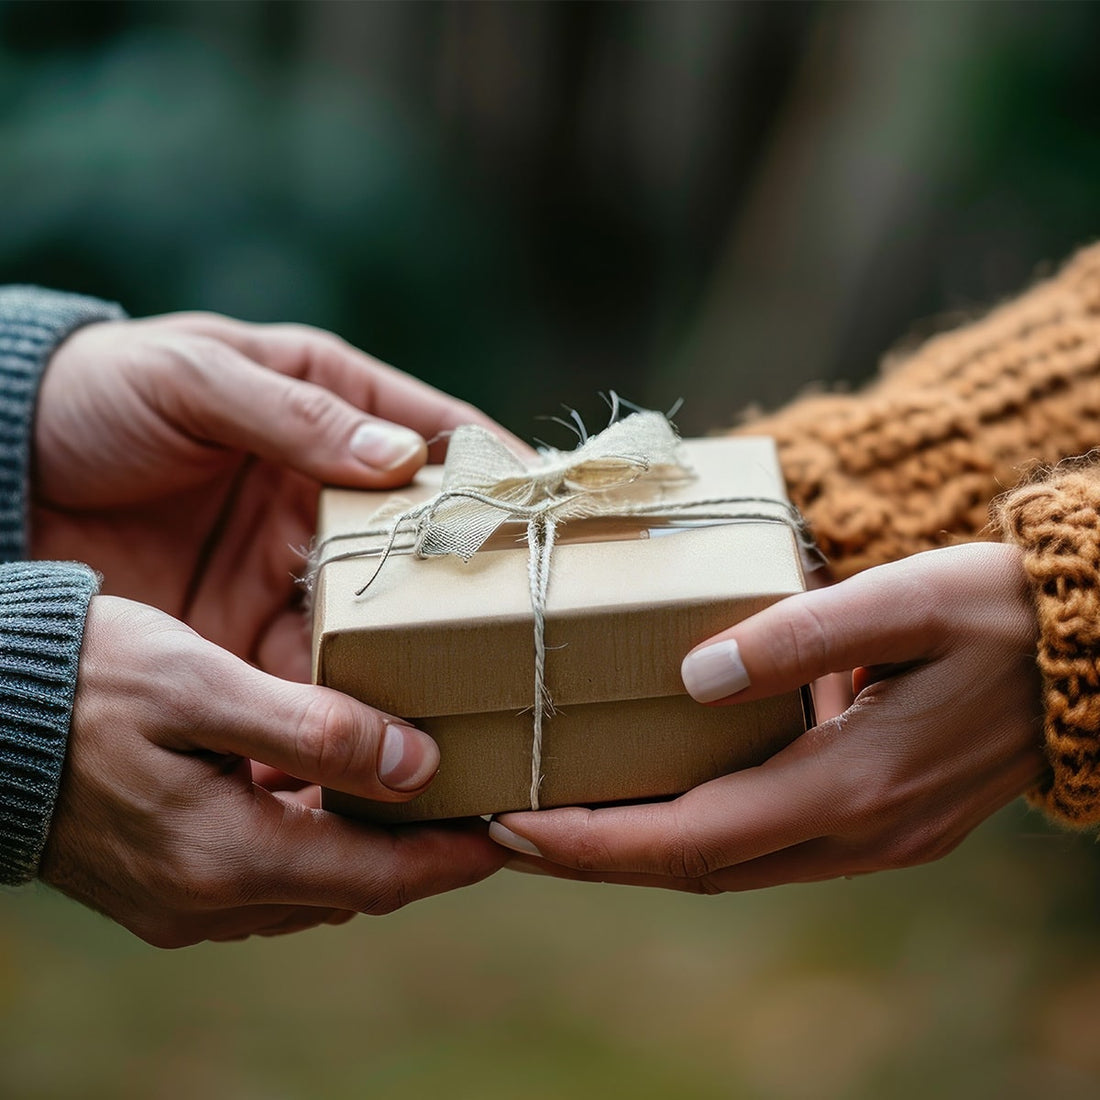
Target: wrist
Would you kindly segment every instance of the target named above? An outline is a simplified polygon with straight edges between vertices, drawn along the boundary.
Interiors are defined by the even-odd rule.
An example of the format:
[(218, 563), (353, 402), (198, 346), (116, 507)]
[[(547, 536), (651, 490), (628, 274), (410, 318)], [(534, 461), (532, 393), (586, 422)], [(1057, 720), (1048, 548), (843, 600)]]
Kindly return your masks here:
[(66, 751), (87, 607), (98, 585), (96, 575), (86, 567), (71, 563), (13, 563), (0, 566), (0, 856), (0, 883), (14, 885), (28, 880), (37, 872), (57, 796)]
[(27, 555), (27, 520), (34, 414), (43, 373), (54, 351), (69, 335), (88, 323), (125, 317), (120, 307), (88, 297), (22, 286), (0, 287), (0, 399), (6, 414), (0, 421), (0, 561), (19, 560)]

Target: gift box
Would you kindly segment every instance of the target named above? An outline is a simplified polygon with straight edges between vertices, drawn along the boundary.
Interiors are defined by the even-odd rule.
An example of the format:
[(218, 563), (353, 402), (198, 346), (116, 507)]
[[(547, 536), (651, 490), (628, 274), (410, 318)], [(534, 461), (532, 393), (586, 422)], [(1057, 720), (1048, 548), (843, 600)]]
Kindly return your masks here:
[(425, 467), (412, 485), (395, 494), (325, 489), (322, 495), (314, 576), (313, 679), (415, 724), (435, 738), (441, 752), (440, 771), (426, 792), (406, 803), (379, 803), (325, 790), (325, 808), (386, 823), (481, 815), (529, 808), (653, 799), (674, 795), (730, 771), (758, 764), (803, 732), (810, 720), (808, 691), (730, 706), (702, 706), (685, 694), (678, 669), (692, 646), (804, 586), (798, 543), (773, 444), (768, 438), (686, 440), (677, 446), (690, 476), (635, 485), (560, 526), (550, 557), (541, 631), (545, 702), (539, 713), (540, 736), (533, 731), (536, 651), (528, 527), (523, 518), (507, 518), (473, 557), (418, 557), (378, 519), (437, 496), (444, 479), (442, 467)]

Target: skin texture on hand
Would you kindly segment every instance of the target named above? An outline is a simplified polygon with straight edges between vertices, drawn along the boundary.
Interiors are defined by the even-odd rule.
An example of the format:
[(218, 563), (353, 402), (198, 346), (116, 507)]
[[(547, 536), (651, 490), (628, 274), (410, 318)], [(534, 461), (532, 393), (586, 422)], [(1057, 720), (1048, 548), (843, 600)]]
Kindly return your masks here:
[(93, 599), (86, 627), (65, 769), (39, 877), (161, 947), (289, 932), (364, 912), (385, 913), (417, 898), (477, 881), (499, 868), (506, 856), (486, 838), (484, 822), (381, 831), (319, 810), (319, 784), (382, 800), (408, 798), (425, 787), (439, 763), (435, 743), (404, 723), (334, 692), (293, 682), (309, 679), (309, 633), (298, 584), (323, 482), (369, 489), (404, 485), (429, 456), (440, 462), (447, 441), (426, 442), (464, 423), (482, 424), (520, 446), (477, 410), (364, 355), (329, 334), (294, 325), (257, 326), (203, 313), (99, 324), (79, 329), (54, 352), (41, 383), (35, 421), (30, 546), (36, 559), (78, 559), (101, 571), (105, 595)]
[[(404, 485), (430, 454), (425, 441), (467, 422), (485, 425), (523, 448), (479, 411), (371, 358), (327, 333), (297, 325), (254, 325), (208, 314), (181, 314), (143, 320), (101, 323), (78, 330), (57, 349), (43, 378), (36, 414), (30, 552), (37, 559), (82, 560), (103, 573), (104, 591), (157, 606), (260, 668), (286, 678), (309, 679), (308, 635), (299, 604), (303, 552), (314, 532), (319, 488), (322, 481), (360, 489)], [(441, 461), (446, 439), (431, 446), (431, 459)]]
[(719, 778), (666, 803), (592, 810), (575, 808), (503, 815), (491, 828), (491, 836), (520, 853), (512, 866), (560, 876), (713, 893), (848, 876), (928, 862), (949, 853), (975, 826), (1030, 787), (1043, 773), (1039, 676), (1035, 664), (1036, 620), (1017, 549), (995, 543), (938, 549), (866, 571), (839, 584), (789, 598), (703, 644), (735, 641), (750, 686), (714, 704), (728, 706), (792, 689), (827, 675), (852, 670), (856, 698), (844, 712), (828, 718), (761, 766)]
[(508, 854), (488, 839), (482, 821), (381, 830), (319, 810), (316, 785), (289, 792), (266, 789), (253, 758), (273, 769), (371, 798), (401, 800), (417, 794), (433, 776), (439, 755), (428, 737), (335, 691), (275, 679), (204, 640), (183, 624), (146, 606), (102, 595), (92, 600), (85, 632), (68, 758), (41, 869), (41, 879), (119, 922), (149, 943), (164, 947), (292, 932), (323, 923), (340, 923), (358, 912), (382, 914), (425, 896), (476, 882), (497, 870)]

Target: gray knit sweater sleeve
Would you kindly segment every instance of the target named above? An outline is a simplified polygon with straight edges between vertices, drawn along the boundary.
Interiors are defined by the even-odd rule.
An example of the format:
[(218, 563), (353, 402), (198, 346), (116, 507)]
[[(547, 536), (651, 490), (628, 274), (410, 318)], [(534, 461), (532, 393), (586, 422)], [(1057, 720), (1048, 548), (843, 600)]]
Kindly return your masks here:
[(79, 563), (22, 563), (27, 547), (27, 509), (34, 408), (42, 372), (57, 345), (82, 324), (124, 317), (119, 307), (85, 297), (22, 287), (0, 288), (0, 703), (0, 884), (13, 885), (32, 879), (39, 865), (61, 777), (87, 606), (98, 585), (94, 572)]

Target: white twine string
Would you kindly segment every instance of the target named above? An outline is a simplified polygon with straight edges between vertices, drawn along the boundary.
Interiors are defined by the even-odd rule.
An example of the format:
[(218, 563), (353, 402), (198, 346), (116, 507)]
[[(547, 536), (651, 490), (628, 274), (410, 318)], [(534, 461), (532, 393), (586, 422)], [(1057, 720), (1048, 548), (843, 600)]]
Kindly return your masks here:
[(533, 617), (534, 643), (534, 691), (530, 797), (531, 810), (539, 809), (539, 792), (542, 776), (541, 762), (544, 711), (552, 706), (545, 682), (546, 648), (545, 643), (545, 612), (550, 576), (550, 562), (557, 525), (552, 515), (544, 514), (532, 519), (528, 524), (529, 578)]
[[(543, 724), (554, 705), (546, 683), (545, 620), (552, 554), (559, 524), (570, 517), (658, 517), (696, 521), (783, 523), (791, 529), (803, 550), (817, 552), (799, 512), (787, 500), (764, 496), (729, 496), (677, 502), (627, 503), (615, 492), (643, 478), (659, 484), (684, 480), (691, 474), (675, 454), (679, 441), (666, 418), (656, 413), (635, 413), (586, 441), (575, 451), (544, 456), (543, 465), (527, 468), (482, 428), (462, 428), (452, 437), (441, 491), (428, 500), (387, 519), (353, 532), (340, 532), (314, 546), (306, 585), (312, 588), (321, 569), (334, 561), (378, 557), (377, 567), (355, 595), (363, 596), (392, 553), (410, 553), (420, 558), (453, 554), (468, 561), (506, 520), (527, 521), (528, 569), (534, 640), (534, 687), (530, 798), (531, 809), (538, 810), (542, 770)], [(330, 546), (341, 541), (385, 538), (384, 545), (329, 553)], [(414, 535), (411, 541), (397, 542), (402, 533)], [(752, 510), (752, 505), (765, 505), (769, 510)], [(640, 446), (622, 448), (623, 441)]]

